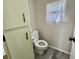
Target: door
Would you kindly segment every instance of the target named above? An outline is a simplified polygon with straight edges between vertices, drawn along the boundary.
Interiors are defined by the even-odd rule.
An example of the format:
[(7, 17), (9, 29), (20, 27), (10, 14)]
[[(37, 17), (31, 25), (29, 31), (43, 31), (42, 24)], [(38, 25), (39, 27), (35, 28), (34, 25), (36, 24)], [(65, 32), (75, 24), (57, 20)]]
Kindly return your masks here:
[(3, 18), (4, 26), (3, 24), (4, 30), (9, 29), (15, 28), (23, 26), (27, 26), (28, 22), (28, 11), (27, 4), (27, 0), (6, 0), (2, 1), (4, 2), (3, 8), (3, 12), (4, 16)]
[(13, 29), (15, 30), (4, 31), (4, 35), (7, 43), (8, 48), (10, 53), (11, 59), (34, 59), (33, 49), (32, 44), (31, 38), (30, 37), (29, 28), (23, 27), (25, 28)]

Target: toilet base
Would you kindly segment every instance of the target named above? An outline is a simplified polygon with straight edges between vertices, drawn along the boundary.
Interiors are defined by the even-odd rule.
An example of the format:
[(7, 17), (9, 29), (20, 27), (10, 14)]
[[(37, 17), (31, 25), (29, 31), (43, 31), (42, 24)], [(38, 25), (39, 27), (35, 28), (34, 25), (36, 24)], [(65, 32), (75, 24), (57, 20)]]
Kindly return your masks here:
[(44, 54), (44, 50), (37, 50), (35, 47), (35, 52), (40, 55), (43, 55)]

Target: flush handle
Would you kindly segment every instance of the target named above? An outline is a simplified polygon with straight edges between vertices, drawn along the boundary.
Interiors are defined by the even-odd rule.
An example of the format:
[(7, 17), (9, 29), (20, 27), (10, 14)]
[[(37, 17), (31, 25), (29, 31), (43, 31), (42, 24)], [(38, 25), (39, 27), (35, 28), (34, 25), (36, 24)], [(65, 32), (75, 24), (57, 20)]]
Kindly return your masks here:
[(28, 41), (28, 33), (26, 31), (26, 38)]

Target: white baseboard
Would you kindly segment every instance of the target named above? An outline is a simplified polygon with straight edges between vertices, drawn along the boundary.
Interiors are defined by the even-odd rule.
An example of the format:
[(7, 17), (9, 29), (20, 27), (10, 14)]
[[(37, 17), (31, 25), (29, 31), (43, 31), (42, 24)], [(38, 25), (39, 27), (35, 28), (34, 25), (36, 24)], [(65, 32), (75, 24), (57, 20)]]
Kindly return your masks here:
[(50, 45), (48, 45), (49, 47), (56, 50), (64, 53), (70, 55), (70, 53), (60, 49), (54, 47)]

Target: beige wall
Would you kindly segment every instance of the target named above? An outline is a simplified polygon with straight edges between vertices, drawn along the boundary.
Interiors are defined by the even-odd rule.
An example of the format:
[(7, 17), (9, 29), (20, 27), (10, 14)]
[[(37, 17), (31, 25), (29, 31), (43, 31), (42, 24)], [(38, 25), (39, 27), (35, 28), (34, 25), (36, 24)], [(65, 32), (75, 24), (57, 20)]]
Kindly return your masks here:
[[(70, 1), (72, 0), (67, 0), (67, 4), (66, 13), (67, 18), (64, 18), (68, 20), (66, 23), (56, 24), (50, 24), (46, 22), (46, 5), (49, 3), (56, 1), (57, 0), (33, 0), (33, 5), (31, 6), (35, 9), (30, 8), (31, 12), (35, 12), (33, 13), (29, 14), (32, 16), (34, 16), (34, 19), (31, 18), (31, 20), (32, 28), (35, 29), (39, 31), (40, 39), (44, 39), (45, 40), (51, 45), (54, 47), (61, 49), (65, 51), (70, 52), (70, 43), (69, 38), (71, 35), (73, 31), (74, 27), (74, 7), (73, 3), (74, 5), (74, 0)], [(30, 14), (34, 14), (32, 15)]]

